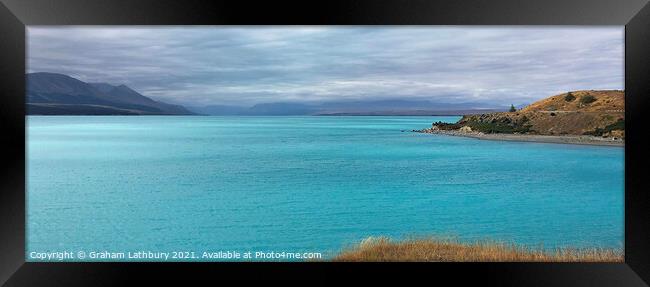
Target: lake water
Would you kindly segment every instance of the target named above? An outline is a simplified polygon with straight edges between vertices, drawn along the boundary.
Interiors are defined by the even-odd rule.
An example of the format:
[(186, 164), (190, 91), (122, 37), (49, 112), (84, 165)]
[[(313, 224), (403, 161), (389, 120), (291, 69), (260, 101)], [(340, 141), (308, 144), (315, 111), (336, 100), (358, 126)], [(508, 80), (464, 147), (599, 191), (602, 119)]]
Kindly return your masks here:
[(165, 116), (28, 116), (27, 122), (27, 254), (34, 252), (58, 251), (161, 252), (184, 251), (196, 253), (226, 251), (321, 252), (327, 257), (370, 236), (388, 236), (396, 239), (417, 236), (451, 236), (467, 241), (490, 239), (549, 248), (562, 246), (623, 248), (624, 224), (624, 148), (609, 147), (490, 141), (401, 131), (428, 128), (435, 121), (455, 122), (460, 117), (187, 117)]

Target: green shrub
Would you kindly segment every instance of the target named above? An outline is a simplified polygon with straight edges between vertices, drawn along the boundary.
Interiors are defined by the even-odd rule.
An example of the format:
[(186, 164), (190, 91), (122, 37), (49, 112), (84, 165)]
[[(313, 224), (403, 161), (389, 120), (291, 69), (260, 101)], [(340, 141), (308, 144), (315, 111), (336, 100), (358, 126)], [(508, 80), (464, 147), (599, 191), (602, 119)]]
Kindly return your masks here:
[(466, 123), (472, 130), (490, 134), (491, 133), (506, 133), (510, 134), (515, 133), (529, 133), (531, 125), (512, 123), (508, 124), (503, 122), (481, 122), (472, 121)]
[(619, 119), (618, 121), (614, 123), (607, 126), (606, 128), (608, 131), (617, 130), (624, 130), (625, 128), (625, 120), (623, 119)]
[(570, 92), (568, 92), (566, 96), (564, 98), (565, 101), (570, 102), (574, 101), (577, 98)]
[(509, 110), (509, 112), (516, 112), (517, 111), (515, 107), (513, 107), (515, 106), (511, 104), (511, 106)]
[(586, 135), (601, 136), (614, 130), (624, 130), (625, 128), (625, 123), (624, 119), (619, 119), (618, 121), (605, 127), (606, 128), (596, 128), (595, 130), (591, 131), (585, 133)]
[(444, 130), (453, 130), (460, 129), (462, 126), (460, 124), (454, 123), (447, 123), (439, 121), (438, 122), (434, 122), (433, 125), (438, 126), (439, 129)]
[(588, 104), (592, 103), (596, 101), (596, 98), (594, 96), (590, 95), (584, 95), (586, 96), (582, 96), (580, 100), (582, 104)]

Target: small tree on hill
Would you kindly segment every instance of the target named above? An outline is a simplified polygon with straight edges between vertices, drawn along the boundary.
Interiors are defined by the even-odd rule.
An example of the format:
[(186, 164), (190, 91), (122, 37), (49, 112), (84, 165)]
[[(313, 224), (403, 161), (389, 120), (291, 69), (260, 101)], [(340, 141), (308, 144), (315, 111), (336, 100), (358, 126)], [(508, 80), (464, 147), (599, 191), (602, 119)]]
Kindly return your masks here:
[(514, 105), (511, 104), (511, 106), (509, 110), (509, 112), (516, 112), (516, 107), (515, 109)]
[(566, 100), (564, 101), (571, 102), (577, 98), (570, 92), (568, 92), (564, 98)]
[(580, 100), (582, 104), (588, 104), (592, 103), (596, 101), (596, 98), (594, 96), (590, 95), (586, 95), (582, 97), (581, 98)]

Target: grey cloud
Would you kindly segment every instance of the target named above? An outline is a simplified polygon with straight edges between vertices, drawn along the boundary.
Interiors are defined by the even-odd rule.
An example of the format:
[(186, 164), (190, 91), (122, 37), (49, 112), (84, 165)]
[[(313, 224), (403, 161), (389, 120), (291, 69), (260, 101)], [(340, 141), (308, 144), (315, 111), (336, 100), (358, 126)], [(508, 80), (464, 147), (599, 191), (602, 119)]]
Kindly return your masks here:
[(154, 99), (190, 105), (225, 104), (253, 104), (261, 102), (354, 100), (369, 98), (413, 98), (439, 100), (452, 102), (477, 101), (502, 104), (521, 104), (564, 91), (583, 89), (623, 89), (623, 27), (500, 27), (444, 26), (422, 27), (263, 27), (112, 27), (75, 26), (49, 27), (29, 26), (28, 31), (28, 72), (43, 71), (65, 73), (85, 81), (126, 84)]

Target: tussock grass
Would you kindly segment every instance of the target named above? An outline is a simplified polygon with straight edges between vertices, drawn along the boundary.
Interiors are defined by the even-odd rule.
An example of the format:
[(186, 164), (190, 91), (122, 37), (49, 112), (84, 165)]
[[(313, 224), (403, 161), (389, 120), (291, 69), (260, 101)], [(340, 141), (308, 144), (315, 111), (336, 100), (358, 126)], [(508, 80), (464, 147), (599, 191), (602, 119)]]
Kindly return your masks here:
[(411, 239), (400, 241), (392, 241), (385, 237), (375, 238), (371, 237), (353, 247), (343, 251), (332, 259), (332, 261), (343, 262), (404, 262), (408, 261), (421, 262), (623, 262), (623, 251), (618, 249), (591, 248), (587, 249), (563, 248), (550, 251), (541, 248), (537, 249), (510, 244), (488, 241), (482, 241), (471, 243), (462, 243), (455, 239), (432, 238), (418, 239)]

